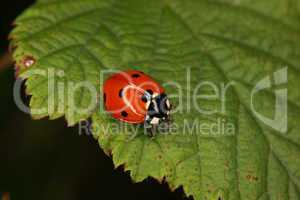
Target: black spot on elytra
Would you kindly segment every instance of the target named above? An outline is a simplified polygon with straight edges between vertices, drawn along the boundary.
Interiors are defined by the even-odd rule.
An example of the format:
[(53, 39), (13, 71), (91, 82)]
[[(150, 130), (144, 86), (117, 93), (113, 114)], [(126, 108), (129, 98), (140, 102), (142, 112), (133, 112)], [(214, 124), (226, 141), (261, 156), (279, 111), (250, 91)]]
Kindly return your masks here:
[(146, 103), (147, 101), (147, 99), (145, 95), (144, 94), (141, 98), (142, 101)]
[(151, 89), (147, 89), (149, 90), (145, 90), (151, 95), (153, 94), (153, 91)]
[(136, 78), (140, 77), (140, 75), (136, 73), (131, 75), (133, 77), (131, 78)]
[(123, 117), (127, 117), (128, 115), (129, 114), (125, 111), (122, 111), (121, 114)]
[(103, 98), (104, 104), (106, 101), (106, 93), (104, 93)]
[(119, 92), (119, 97), (122, 97), (123, 95), (123, 89), (120, 89)]

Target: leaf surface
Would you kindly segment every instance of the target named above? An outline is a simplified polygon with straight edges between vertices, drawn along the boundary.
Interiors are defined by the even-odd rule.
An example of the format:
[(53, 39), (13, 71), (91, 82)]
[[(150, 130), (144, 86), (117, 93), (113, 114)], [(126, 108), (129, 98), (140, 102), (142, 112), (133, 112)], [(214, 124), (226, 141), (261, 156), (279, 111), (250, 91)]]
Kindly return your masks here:
[[(110, 153), (116, 166), (125, 164), (125, 169), (130, 171), (133, 180), (140, 181), (149, 176), (162, 180), (164, 178), (174, 189), (182, 185), (187, 195), (192, 195), (197, 199), (300, 199), (300, 134), (300, 94), (299, 90), (300, 52), (300, 3), (296, 0), (273, 0), (272, 4), (267, 0), (239, 0), (235, 1), (219, 0), (193, 0), (189, 1), (177, 0), (125, 0), (41, 0), (24, 12), (16, 21), (16, 28), (11, 32), (12, 44), (15, 48), (14, 56), (20, 77), (27, 79), (26, 84), (28, 94), (32, 95), (30, 103), (31, 109), (49, 107), (45, 112), (32, 115), (36, 118), (49, 116), (51, 120), (65, 115), (69, 125), (73, 125), (92, 116), (95, 137), (105, 152)], [(166, 85), (167, 93), (181, 95), (170, 99), (175, 107), (180, 106), (181, 110), (173, 114), (174, 122), (177, 127), (169, 134), (158, 134), (152, 139), (134, 126), (124, 125), (111, 119), (101, 108), (102, 101), (101, 94), (102, 82), (100, 74), (106, 69), (122, 70), (134, 68), (152, 75), (160, 83), (176, 82), (181, 86), (180, 90), (172, 85)], [(258, 82), (268, 76), (274, 79), (274, 73), (286, 67), (288, 71), (287, 83), (282, 86), (288, 90), (287, 104), (288, 108), (287, 116), (288, 126), (287, 133), (283, 134), (262, 123), (251, 107), (251, 92)], [(200, 82), (210, 82), (222, 89), (222, 84), (235, 83), (226, 90), (226, 101), (197, 99), (193, 102), (193, 96)], [(258, 112), (271, 118), (275, 115), (275, 100), (277, 88), (268, 88), (255, 97), (254, 106)], [(96, 88), (94, 93), (82, 88), (74, 90), (74, 102), (69, 100), (69, 94), (65, 92), (60, 95), (48, 89), (48, 83), (55, 78), (54, 91), (67, 91), (75, 84), (82, 81), (87, 82)], [(204, 134), (198, 129), (192, 129), (193, 123), (213, 127), (217, 124), (233, 124), (235, 130), (225, 128), (221, 134)], [(94, 106), (85, 112), (77, 113), (74, 105), (85, 108), (93, 98), (95, 93), (99, 97)], [(48, 76), (35, 75), (36, 69), (41, 70), (53, 69), (56, 74)], [(214, 94), (213, 87), (201, 87), (199, 93), (209, 95)], [(218, 110), (212, 115), (200, 113), (195, 104), (206, 110)], [(58, 81), (66, 84), (65, 88), (59, 87)], [(54, 104), (49, 103), (50, 98), (55, 99)], [(222, 113), (222, 104), (226, 109)]]

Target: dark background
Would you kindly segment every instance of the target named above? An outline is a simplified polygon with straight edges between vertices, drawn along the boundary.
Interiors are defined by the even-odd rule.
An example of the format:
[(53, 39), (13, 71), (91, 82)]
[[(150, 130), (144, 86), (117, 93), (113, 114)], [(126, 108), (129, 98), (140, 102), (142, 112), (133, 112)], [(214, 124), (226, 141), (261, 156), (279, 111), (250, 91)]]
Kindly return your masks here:
[[(110, 158), (105, 155), (99, 147), (96, 141), (90, 136), (78, 134), (78, 127), (68, 128), (65, 123), (64, 119), (52, 121), (45, 120), (32, 120), (30, 116), (21, 112), (15, 105), (13, 99), (14, 70), (12, 65), (4, 69), (0, 69), (0, 162), (0, 192), (10, 192), (12, 200), (17, 199), (28, 199), (32, 200), (37, 199), (65, 200), (88, 199), (146, 199), (183, 199), (184, 195), (181, 188), (172, 193), (166, 183), (161, 184), (150, 178), (141, 183), (136, 184), (132, 182), (128, 174), (124, 172), (121, 168), (115, 169)], [(8, 46), (7, 36), (11, 29), (11, 25), (14, 20), (21, 12), (32, 4), (32, 0), (6, 0), (1, 2), (0, 11), (0, 56), (7, 50)]]

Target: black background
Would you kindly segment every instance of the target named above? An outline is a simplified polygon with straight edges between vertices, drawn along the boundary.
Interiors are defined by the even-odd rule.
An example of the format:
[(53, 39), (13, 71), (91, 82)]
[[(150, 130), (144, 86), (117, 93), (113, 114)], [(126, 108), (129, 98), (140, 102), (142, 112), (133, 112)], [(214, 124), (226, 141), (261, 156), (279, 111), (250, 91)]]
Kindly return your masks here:
[[(32, 200), (37, 199), (62, 200), (91, 199), (173, 199), (184, 199), (184, 195), (181, 188), (172, 193), (166, 183), (159, 183), (153, 179), (149, 178), (141, 183), (133, 183), (127, 173), (123, 172), (122, 168), (115, 169), (110, 158), (105, 155), (99, 147), (96, 141), (90, 136), (78, 134), (78, 127), (68, 128), (64, 119), (52, 121), (45, 120), (32, 120), (30, 116), (21, 112), (14, 104), (13, 97), (14, 69), (11, 66), (6, 69), (0, 69), (0, 186), (0, 192), (6, 191), (11, 193), (11, 200), (20, 199), (28, 199)], [(1, 2), (0, 11), (0, 37), (1, 47), (0, 51), (1, 55), (7, 50), (8, 45), (7, 36), (12, 27), (11, 25), (14, 20), (21, 12), (32, 4), (33, 0), (6, 0)]]

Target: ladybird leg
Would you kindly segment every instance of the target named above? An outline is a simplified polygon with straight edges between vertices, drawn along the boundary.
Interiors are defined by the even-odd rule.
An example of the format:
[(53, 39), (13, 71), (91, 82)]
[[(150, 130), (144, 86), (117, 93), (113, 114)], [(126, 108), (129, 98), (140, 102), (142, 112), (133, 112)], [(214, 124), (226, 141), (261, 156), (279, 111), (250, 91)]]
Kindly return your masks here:
[(144, 120), (144, 133), (145, 135), (149, 135), (152, 136), (152, 125), (150, 123), (151, 119), (150, 121), (147, 115), (145, 122)]
[(148, 123), (145, 127), (146, 134), (145, 132), (145, 134), (152, 138), (153, 136), (154, 138), (155, 133), (153, 129), (153, 126), (149, 124)]
[(154, 137), (158, 131), (157, 128), (158, 130), (158, 124), (152, 124), (151, 131), (151, 137), (154, 138)]
[(154, 132), (152, 128), (152, 126), (149, 130), (148, 128), (148, 132), (147, 132), (149, 137), (152, 138), (154, 138), (155, 133)]
[(145, 121), (144, 125), (145, 131), (146, 129), (146, 133), (149, 137), (153, 138), (157, 132), (158, 124), (151, 124), (151, 122), (149, 121)]
[(159, 125), (160, 127), (160, 131), (164, 133), (168, 132), (168, 126), (169, 128), (168, 122), (165, 121)]
[(154, 117), (153, 117), (150, 122), (152, 129), (151, 127), (153, 134), (154, 136), (158, 131), (158, 127), (160, 122), (160, 118)]
[(173, 119), (170, 117), (169, 116), (167, 123), (167, 131), (170, 132), (171, 130), (171, 126), (173, 122)]
[(163, 128), (164, 132), (169, 133), (171, 129), (171, 126), (173, 122), (173, 118), (169, 115), (168, 115), (165, 120), (164, 123), (164, 130)]
[(146, 128), (147, 134), (148, 136), (153, 137), (153, 131), (151, 126)]

